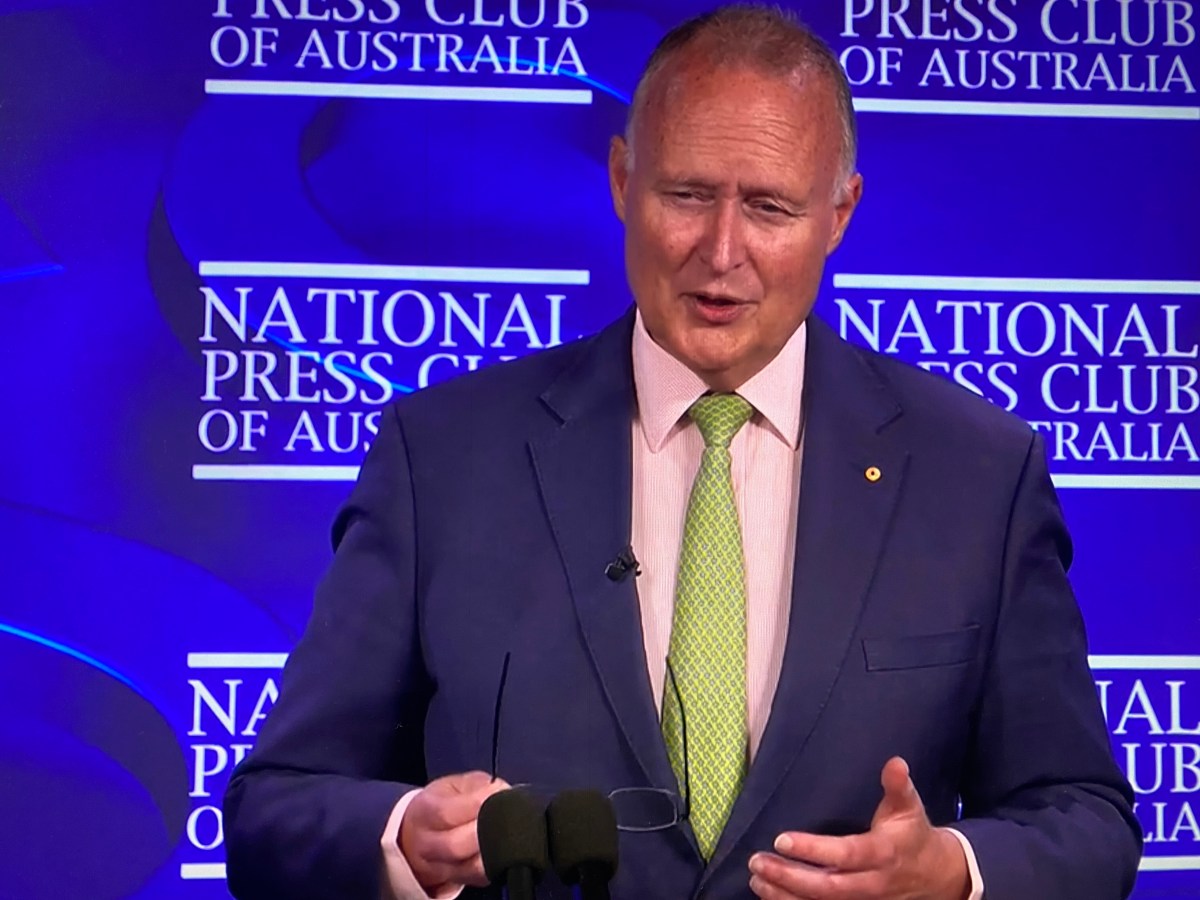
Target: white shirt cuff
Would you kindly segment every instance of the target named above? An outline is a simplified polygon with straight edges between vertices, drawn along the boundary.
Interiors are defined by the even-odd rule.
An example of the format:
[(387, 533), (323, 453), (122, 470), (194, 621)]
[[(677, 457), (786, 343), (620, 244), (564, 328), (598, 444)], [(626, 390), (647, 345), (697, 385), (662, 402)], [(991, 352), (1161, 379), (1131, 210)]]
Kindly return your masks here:
[(953, 828), (946, 828), (959, 842), (966, 858), (971, 888), (968, 900), (983, 900), (984, 892), (983, 880), (974, 851), (970, 842), (965, 835)]
[(399, 836), (404, 815), (408, 807), (422, 789), (417, 788), (407, 793), (399, 800), (393, 809), (381, 838), (384, 872), (381, 887), (381, 900), (454, 900), (462, 891), (464, 886), (446, 886), (437, 894), (428, 894), (418, 882), (399, 845)]

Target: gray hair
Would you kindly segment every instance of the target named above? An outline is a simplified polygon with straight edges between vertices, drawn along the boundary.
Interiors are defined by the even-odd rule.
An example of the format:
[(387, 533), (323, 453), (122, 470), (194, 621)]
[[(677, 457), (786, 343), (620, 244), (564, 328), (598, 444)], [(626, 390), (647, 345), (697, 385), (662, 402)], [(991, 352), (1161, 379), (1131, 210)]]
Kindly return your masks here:
[(638, 119), (643, 112), (652, 84), (661, 71), (686, 48), (703, 39), (712, 66), (742, 65), (783, 78), (811, 72), (827, 78), (834, 88), (841, 127), (841, 147), (838, 192), (856, 171), (857, 129), (849, 82), (833, 50), (793, 13), (774, 6), (752, 3), (736, 3), (723, 6), (688, 20), (668, 32), (654, 49), (638, 82), (628, 114), (625, 135), (631, 166), (634, 131)]

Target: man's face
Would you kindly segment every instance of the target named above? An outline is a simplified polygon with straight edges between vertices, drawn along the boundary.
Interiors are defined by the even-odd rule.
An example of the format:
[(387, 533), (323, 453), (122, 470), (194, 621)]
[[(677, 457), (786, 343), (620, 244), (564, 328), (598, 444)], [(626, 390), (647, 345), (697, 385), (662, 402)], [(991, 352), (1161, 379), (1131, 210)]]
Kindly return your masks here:
[[(718, 390), (733, 391), (773, 359), (813, 307), (826, 256), (837, 247), (862, 190), (859, 176), (839, 186), (840, 128), (833, 86), (824, 77), (778, 78), (740, 67), (709, 68), (683, 59), (661, 72), (636, 125), (633, 148), (614, 137), (609, 159), (610, 179), (616, 211), (626, 227), (626, 272), (637, 305), (652, 339)], [(627, 168), (628, 152), (633, 151), (632, 168)]]

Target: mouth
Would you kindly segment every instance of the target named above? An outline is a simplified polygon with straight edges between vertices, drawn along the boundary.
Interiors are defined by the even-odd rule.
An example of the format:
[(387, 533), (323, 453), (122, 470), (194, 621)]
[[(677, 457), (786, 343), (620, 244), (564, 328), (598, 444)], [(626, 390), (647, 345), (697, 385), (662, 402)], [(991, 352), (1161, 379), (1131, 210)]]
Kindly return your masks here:
[(734, 321), (747, 311), (752, 305), (748, 302), (731, 296), (704, 292), (687, 292), (683, 296), (693, 311), (702, 321), (712, 324), (727, 324)]

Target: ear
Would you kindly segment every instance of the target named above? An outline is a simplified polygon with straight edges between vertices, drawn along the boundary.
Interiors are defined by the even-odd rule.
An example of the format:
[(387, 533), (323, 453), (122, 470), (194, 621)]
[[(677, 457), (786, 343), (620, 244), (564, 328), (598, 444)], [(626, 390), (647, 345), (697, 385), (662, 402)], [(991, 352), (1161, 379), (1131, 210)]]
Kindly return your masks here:
[(611, 138), (608, 162), (608, 172), (613, 205), (618, 218), (623, 222), (625, 221), (625, 194), (629, 176), (629, 168), (628, 164), (630, 149), (623, 137), (618, 135)]
[(853, 214), (862, 196), (863, 188), (863, 178), (861, 174), (856, 173), (848, 179), (836, 198), (832, 228), (826, 250), (826, 255), (830, 254), (839, 246), (848, 227)]

